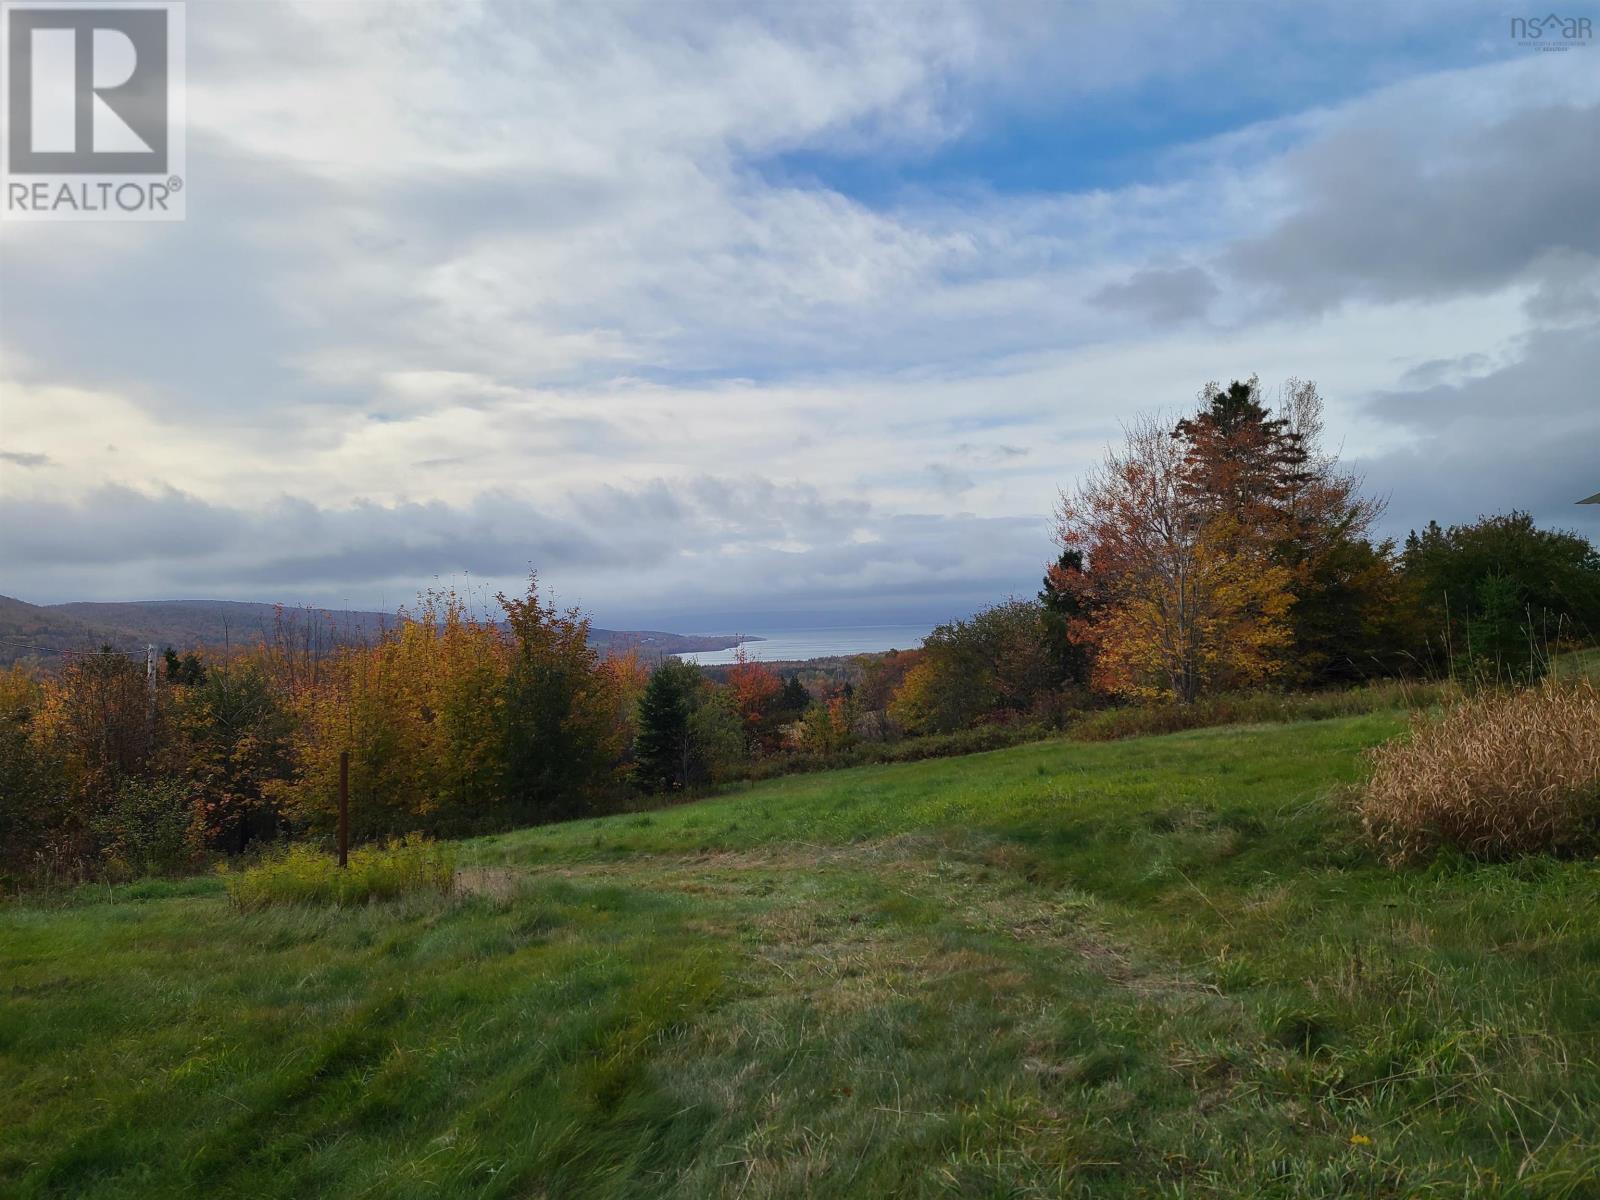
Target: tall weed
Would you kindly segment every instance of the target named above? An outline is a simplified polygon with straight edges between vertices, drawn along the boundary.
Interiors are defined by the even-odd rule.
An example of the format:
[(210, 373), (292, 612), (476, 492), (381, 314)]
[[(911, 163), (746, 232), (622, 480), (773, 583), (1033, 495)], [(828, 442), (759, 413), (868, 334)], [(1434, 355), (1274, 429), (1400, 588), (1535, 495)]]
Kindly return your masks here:
[(241, 871), (224, 872), (228, 894), (236, 906), (245, 911), (254, 911), (274, 905), (305, 904), (341, 907), (426, 892), (449, 894), (455, 885), (455, 851), (415, 834), (402, 839), (350, 852), (348, 869), (341, 869), (332, 855), (303, 844), (289, 847), (257, 865)]

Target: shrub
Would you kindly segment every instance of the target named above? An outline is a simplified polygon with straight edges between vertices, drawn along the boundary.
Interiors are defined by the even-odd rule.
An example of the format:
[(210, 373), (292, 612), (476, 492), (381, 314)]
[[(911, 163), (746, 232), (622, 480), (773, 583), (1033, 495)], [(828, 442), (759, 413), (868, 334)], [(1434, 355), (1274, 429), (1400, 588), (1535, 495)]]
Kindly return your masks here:
[(116, 878), (136, 878), (148, 875), (175, 873), (193, 864), (197, 851), (194, 808), (184, 784), (178, 779), (125, 779), (108, 802), (93, 818), (90, 825), (102, 851), (108, 872)]
[(1012, 599), (982, 610), (967, 620), (952, 621), (937, 627), (926, 637), (920, 656), (904, 677), (889, 704), (889, 714), (897, 724), (916, 733), (950, 733), (973, 725), (985, 718), (1007, 713), (1014, 717), (1030, 712), (1040, 700), (1063, 684), (1056, 661), (1050, 653), (1045, 607), (1038, 602)]
[(1257, 723), (1284, 723), (1359, 715), (1398, 708), (1420, 708), (1436, 705), (1452, 693), (1447, 685), (1385, 682), (1352, 689), (1307, 693), (1242, 693), (1217, 696), (1187, 704), (1171, 703), (1121, 706), (1086, 715), (1071, 724), (1068, 732), (1075, 741), (1105, 741), (1232, 724)]
[(226, 889), (235, 905), (248, 912), (283, 904), (313, 904), (339, 907), (421, 893), (448, 894), (454, 888), (455, 862), (453, 851), (419, 835), (409, 835), (404, 839), (351, 851), (348, 869), (340, 869), (334, 856), (306, 845), (294, 845), (244, 871), (225, 872)]
[(1586, 681), (1571, 686), (1552, 683), (1510, 693), (1487, 693), (1454, 705), (1440, 718), (1414, 717), (1410, 736), (1372, 751), (1373, 772), (1359, 803), (1367, 833), (1391, 862), (1415, 861), (1448, 847), (1478, 858), (1499, 859), (1540, 851), (1568, 852), (1592, 845), (1600, 828), (1600, 691)]
[(787, 775), (862, 766), (916, 761), (984, 752), (1056, 737), (1054, 730), (1035, 724), (1016, 723), (1007, 725), (982, 725), (948, 734), (938, 734), (880, 742), (859, 742), (845, 749), (827, 754), (796, 750), (755, 761), (746, 766), (732, 778), (755, 781)]

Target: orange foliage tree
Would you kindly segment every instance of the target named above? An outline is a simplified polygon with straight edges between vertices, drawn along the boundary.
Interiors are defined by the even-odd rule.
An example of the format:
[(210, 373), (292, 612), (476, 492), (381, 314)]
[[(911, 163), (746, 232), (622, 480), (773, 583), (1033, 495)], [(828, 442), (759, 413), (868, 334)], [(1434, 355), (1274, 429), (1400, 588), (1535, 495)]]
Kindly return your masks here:
[(777, 736), (778, 700), (783, 688), (783, 681), (771, 668), (749, 659), (742, 643), (735, 651), (735, 661), (727, 676), (727, 687), (742, 728), (746, 752), (761, 753), (775, 748)]
[(1095, 681), (1101, 688), (1124, 695), (1192, 701), (1205, 691), (1256, 683), (1278, 670), (1277, 652), (1289, 643), (1290, 575), (1239, 515), (1195, 501), (1183, 441), (1152, 417), (1128, 427), (1123, 448), (1109, 450), (1103, 464), (1059, 503), (1057, 535), (1062, 548), (1082, 553), (1088, 570), (1062, 579), (1063, 586), (1084, 590), (1084, 615), (1069, 622), (1068, 636), (1095, 649)]

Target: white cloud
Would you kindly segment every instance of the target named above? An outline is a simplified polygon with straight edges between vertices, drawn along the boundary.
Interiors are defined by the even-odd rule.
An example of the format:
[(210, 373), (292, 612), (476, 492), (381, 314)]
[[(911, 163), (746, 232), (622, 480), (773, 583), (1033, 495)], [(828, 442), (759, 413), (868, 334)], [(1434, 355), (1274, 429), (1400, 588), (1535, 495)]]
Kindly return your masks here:
[[(1330, 399), (1332, 432), (1380, 473), (1420, 444), (1395, 396), (1489, 374), (1535, 355), (1539, 330), (1595, 322), (1594, 227), (1572, 203), (1593, 168), (1555, 133), (1591, 133), (1600, 77), (1554, 55), (1424, 71), (1146, 155), (1145, 170), (1123, 187), (1021, 192), (932, 182), (872, 204), (767, 165), (786, 150), (915, 159), (995, 121), (995, 111), (1084, 113), (1150, 89), (1214, 88), (1260, 38), (1264, 11), (1234, 6), (1197, 26), (1173, 6), (1082, 5), (1069, 23), (1034, 5), (967, 4), (778, 8), (470, 3), (242, 4), (191, 4), (191, 219), (183, 226), (37, 226), (0, 232), (0, 505), (31, 531), (5, 545), (15, 590), (38, 598), (224, 591), (242, 597), (388, 595), (439, 570), (508, 571), (545, 558), (561, 585), (602, 606), (650, 594), (663, 612), (795, 597), (958, 596), (1036, 586), (1054, 493), (1136, 409), (1184, 404), (1208, 378), (1314, 376)], [(1238, 88), (1262, 96), (1318, 63), (1322, 36), (1359, 37), (1373, 62), (1418, 30), (1491, 19), (1487, 7), (1375, 9), (1351, 26), (1346, 6), (1305, 5), (1303, 43)], [(1540, 464), (1509, 463), (1507, 501)], [(1521, 196), (1539, 220), (1489, 218)], [(1364, 157), (1381, 150), (1388, 170), (1365, 175)]]

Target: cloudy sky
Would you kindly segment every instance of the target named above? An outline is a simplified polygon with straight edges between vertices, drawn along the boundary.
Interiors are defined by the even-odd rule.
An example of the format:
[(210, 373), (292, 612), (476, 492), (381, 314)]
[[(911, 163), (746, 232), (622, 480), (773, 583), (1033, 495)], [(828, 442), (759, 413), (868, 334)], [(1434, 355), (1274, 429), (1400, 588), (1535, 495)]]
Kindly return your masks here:
[(1387, 532), (1513, 507), (1600, 536), (1600, 509), (1572, 505), (1600, 487), (1600, 44), (1547, 54), (1513, 42), (1503, 7), (1465, 3), (1128, 4), (1120, 0), (734, 4), (190, 1), (187, 222), (0, 225), (0, 592), (32, 600), (216, 597), (393, 606), (435, 579), (511, 585), (533, 564), (560, 596), (611, 624), (681, 628), (939, 619), (1038, 585), (1056, 496), (1137, 410), (1183, 406), (1210, 379), (1312, 377), (1328, 399), (1330, 435), (1390, 503)]

